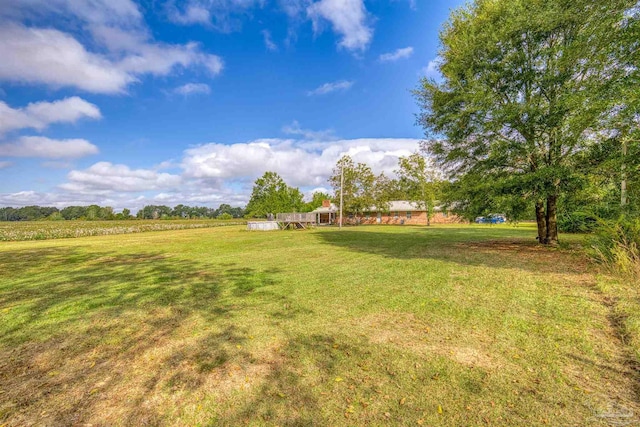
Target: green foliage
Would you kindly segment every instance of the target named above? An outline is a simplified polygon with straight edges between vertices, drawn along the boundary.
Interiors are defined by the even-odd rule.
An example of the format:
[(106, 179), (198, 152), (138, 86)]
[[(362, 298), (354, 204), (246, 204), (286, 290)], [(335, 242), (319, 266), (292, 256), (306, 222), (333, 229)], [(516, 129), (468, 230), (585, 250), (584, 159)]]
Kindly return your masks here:
[(640, 218), (630, 218), (622, 216), (615, 221), (599, 221), (596, 233), (590, 240), (590, 252), (592, 257), (608, 266), (612, 271), (640, 279)]
[(424, 79), (415, 94), (422, 110), (419, 120), (429, 138), (424, 147), (453, 176), (460, 180), (466, 175), (472, 177), (465, 182), (481, 181), (492, 187), (492, 192), (527, 199), (530, 206), (546, 204), (547, 215), (539, 217), (540, 242), (555, 241), (555, 216), (558, 196), (570, 190), (585, 171), (579, 166), (580, 155), (599, 140), (604, 117), (614, 116), (625, 97), (638, 96), (625, 89), (638, 78), (637, 57), (637, 13), (629, 14), (635, 0), (577, 0), (573, 1), (557, 0), (540, 1), (518, 0), (478, 0), (454, 12), (441, 34), (441, 82)]
[[(332, 174), (329, 181), (334, 190), (336, 200), (340, 200), (341, 184), (343, 194), (343, 209), (345, 213), (358, 214), (366, 211), (374, 206), (383, 210), (387, 207), (390, 200), (389, 195), (385, 190), (390, 186), (388, 178), (383, 175), (375, 176), (370, 167), (363, 163), (355, 163), (351, 157), (347, 156), (343, 156), (337, 163), (333, 170)], [(341, 183), (341, 175), (343, 172), (344, 178), (342, 185)]]
[(304, 207), (303, 195), (298, 188), (289, 187), (277, 173), (273, 172), (266, 172), (263, 176), (255, 181), (250, 200), (246, 208), (247, 215), (250, 217), (264, 217), (269, 214), (273, 214), (291, 212), (299, 212), (303, 211)]
[(230, 213), (226, 213), (226, 212), (218, 216), (217, 215), (217, 219), (222, 220), (230, 220), (234, 218)]
[(310, 212), (314, 210), (319, 207), (321, 207), (324, 200), (332, 200), (332, 198), (329, 194), (321, 192), (314, 192), (312, 195), (312, 200), (306, 203), (304, 210), (306, 212)]
[(436, 202), (439, 196), (442, 183), (437, 170), (430, 159), (417, 152), (405, 157), (399, 157), (399, 169), (395, 172), (399, 177), (403, 187), (410, 200), (414, 202), (427, 213), (427, 225), (429, 225), (431, 217), (433, 216)]

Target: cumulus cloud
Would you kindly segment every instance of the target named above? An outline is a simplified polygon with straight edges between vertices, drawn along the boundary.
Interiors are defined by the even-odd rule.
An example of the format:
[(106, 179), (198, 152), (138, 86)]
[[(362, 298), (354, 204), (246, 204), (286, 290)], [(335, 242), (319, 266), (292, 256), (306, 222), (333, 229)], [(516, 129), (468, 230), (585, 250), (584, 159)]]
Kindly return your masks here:
[(367, 48), (373, 36), (373, 30), (368, 24), (368, 14), (364, 4), (364, 0), (321, 0), (310, 5), (307, 9), (307, 14), (312, 21), (315, 32), (320, 32), (324, 21), (328, 21), (335, 32), (341, 35), (341, 39), (338, 45), (343, 48), (353, 51), (362, 51)]
[[(179, 67), (202, 67), (212, 75), (218, 75), (223, 69), (223, 60), (215, 55), (203, 52), (198, 43), (174, 44), (154, 42), (139, 15), (132, 12), (125, 13), (127, 2), (122, 2), (123, 13), (129, 20), (124, 23), (108, 19), (103, 13), (110, 9), (106, 5), (104, 10), (93, 6), (85, 12), (74, 12), (88, 32), (95, 45), (99, 48), (94, 52), (90, 51), (72, 35), (59, 29), (50, 28), (49, 22), (42, 23), (47, 27), (26, 26), (15, 23), (6, 23), (0, 26), (0, 57), (13, 59), (10, 61), (0, 61), (0, 80), (31, 84), (43, 84), (54, 88), (73, 87), (96, 93), (123, 93), (129, 85), (145, 74), (167, 75)], [(60, 4), (81, 3), (79, 10), (87, 2), (59, 1)], [(28, 5), (40, 4), (38, 0)], [(58, 20), (64, 24), (67, 20)]]
[(96, 192), (100, 193), (109, 192), (140, 192), (152, 190), (161, 190), (175, 188), (181, 184), (181, 176), (148, 169), (132, 169), (126, 165), (107, 162), (99, 162), (84, 170), (72, 170), (68, 175), (69, 182), (59, 185), (61, 189), (72, 192), (89, 193)]
[(337, 91), (350, 89), (355, 82), (351, 81), (342, 80), (340, 81), (326, 83), (314, 89), (307, 92), (307, 95), (311, 96), (318, 95), (322, 95)]
[(11, 157), (27, 157), (57, 159), (66, 158), (78, 158), (99, 153), (98, 147), (83, 139), (65, 139), (59, 140), (38, 136), (24, 136), (13, 142), (0, 144), (0, 156)]
[(193, 95), (198, 94), (210, 94), (210, 89), (209, 85), (202, 83), (187, 83), (187, 84), (177, 87), (173, 91), (174, 93), (185, 96)]
[(0, 100), (0, 134), (13, 130), (28, 128), (41, 130), (53, 123), (73, 123), (82, 118), (101, 119), (101, 114), (98, 107), (78, 97), (70, 97), (64, 99), (52, 102), (44, 102), (46, 101), (31, 103), (23, 108), (13, 108)]
[(339, 158), (349, 154), (355, 161), (367, 163), (377, 172), (384, 172), (390, 174), (397, 168), (398, 158), (409, 154), (418, 148), (419, 140), (415, 139), (389, 138), (361, 139), (322, 141), (303, 141), (291, 139), (264, 139), (229, 145), (214, 143), (206, 144), (186, 150), (182, 165), (185, 177), (206, 180), (217, 183), (233, 180), (240, 181), (252, 181), (266, 171), (276, 171), (291, 185), (306, 187), (314, 187), (325, 185), (333, 167)]
[(412, 55), (414, 50), (413, 47), (407, 47), (403, 48), (400, 48), (392, 52), (381, 54), (378, 59), (382, 62), (393, 62), (402, 59), (408, 58)]

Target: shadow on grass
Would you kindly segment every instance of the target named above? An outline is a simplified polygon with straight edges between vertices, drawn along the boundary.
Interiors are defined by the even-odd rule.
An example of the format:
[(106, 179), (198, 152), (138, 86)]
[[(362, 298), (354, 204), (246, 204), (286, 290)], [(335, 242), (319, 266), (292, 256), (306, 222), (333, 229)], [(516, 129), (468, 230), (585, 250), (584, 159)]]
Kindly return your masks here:
[(162, 417), (148, 399), (158, 393), (177, 391), (182, 393), (200, 389), (208, 374), (232, 360), (239, 361), (249, 358), (241, 348), (246, 338), (246, 333), (234, 320), (246, 306), (287, 299), (263, 288), (277, 284), (279, 271), (238, 267), (234, 264), (218, 265), (200, 263), (150, 251), (142, 253), (90, 252), (81, 247), (0, 252), (0, 312), (3, 320), (0, 324), (0, 415), (0, 421), (18, 425), (41, 423), (55, 425), (73, 425), (97, 420), (108, 410), (112, 418), (105, 424), (120, 423), (134, 425), (160, 423)]
[(558, 249), (537, 244), (534, 232), (523, 229), (487, 228), (440, 228), (414, 227), (399, 233), (392, 233), (388, 231), (375, 231), (370, 227), (364, 227), (341, 230), (331, 230), (316, 234), (323, 243), (351, 251), (371, 254), (393, 259), (431, 259), (472, 266), (483, 266), (495, 268), (513, 268), (538, 273), (548, 273), (569, 274), (584, 273), (587, 265), (584, 259)]

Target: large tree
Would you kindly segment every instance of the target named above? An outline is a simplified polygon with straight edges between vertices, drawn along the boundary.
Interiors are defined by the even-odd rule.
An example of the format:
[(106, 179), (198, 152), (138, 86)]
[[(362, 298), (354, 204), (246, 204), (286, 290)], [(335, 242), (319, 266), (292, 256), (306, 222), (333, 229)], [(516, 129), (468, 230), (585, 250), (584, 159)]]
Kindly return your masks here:
[(266, 172), (262, 177), (258, 178), (255, 182), (250, 200), (245, 210), (250, 217), (263, 217), (269, 214), (273, 214), (289, 212), (301, 212), (304, 208), (303, 195), (298, 188), (289, 187), (277, 173), (273, 172)]
[(440, 69), (442, 77), (439, 81), (424, 78), (415, 93), (422, 110), (418, 120), (428, 135), (423, 147), (455, 178), (489, 184), (500, 192), (529, 199), (535, 207), (539, 242), (557, 243), (557, 207), (559, 196), (576, 182), (577, 155), (599, 141), (595, 136), (603, 118), (611, 114), (617, 97), (625, 86), (624, 81), (637, 73), (636, 65), (625, 66), (638, 43), (628, 35), (638, 14), (629, 13), (637, 0), (477, 0), (453, 13), (441, 34)]

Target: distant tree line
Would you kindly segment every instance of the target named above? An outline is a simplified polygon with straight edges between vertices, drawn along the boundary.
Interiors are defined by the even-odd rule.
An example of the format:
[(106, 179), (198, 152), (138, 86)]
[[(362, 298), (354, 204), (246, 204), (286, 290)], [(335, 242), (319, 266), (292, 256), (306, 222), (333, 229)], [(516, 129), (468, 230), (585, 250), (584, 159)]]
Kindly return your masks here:
[(60, 209), (53, 207), (29, 206), (16, 208), (10, 207), (0, 208), (0, 221), (70, 220), (118, 220), (141, 219), (201, 219), (205, 218), (230, 219), (243, 217), (245, 212), (242, 207), (232, 207), (227, 204), (220, 205), (217, 209), (206, 207), (193, 207), (180, 204), (172, 208), (162, 205), (148, 205), (139, 210), (136, 216), (132, 215), (130, 210), (126, 208), (116, 214), (111, 206), (102, 207), (97, 205), (81, 206), (70, 206)]

